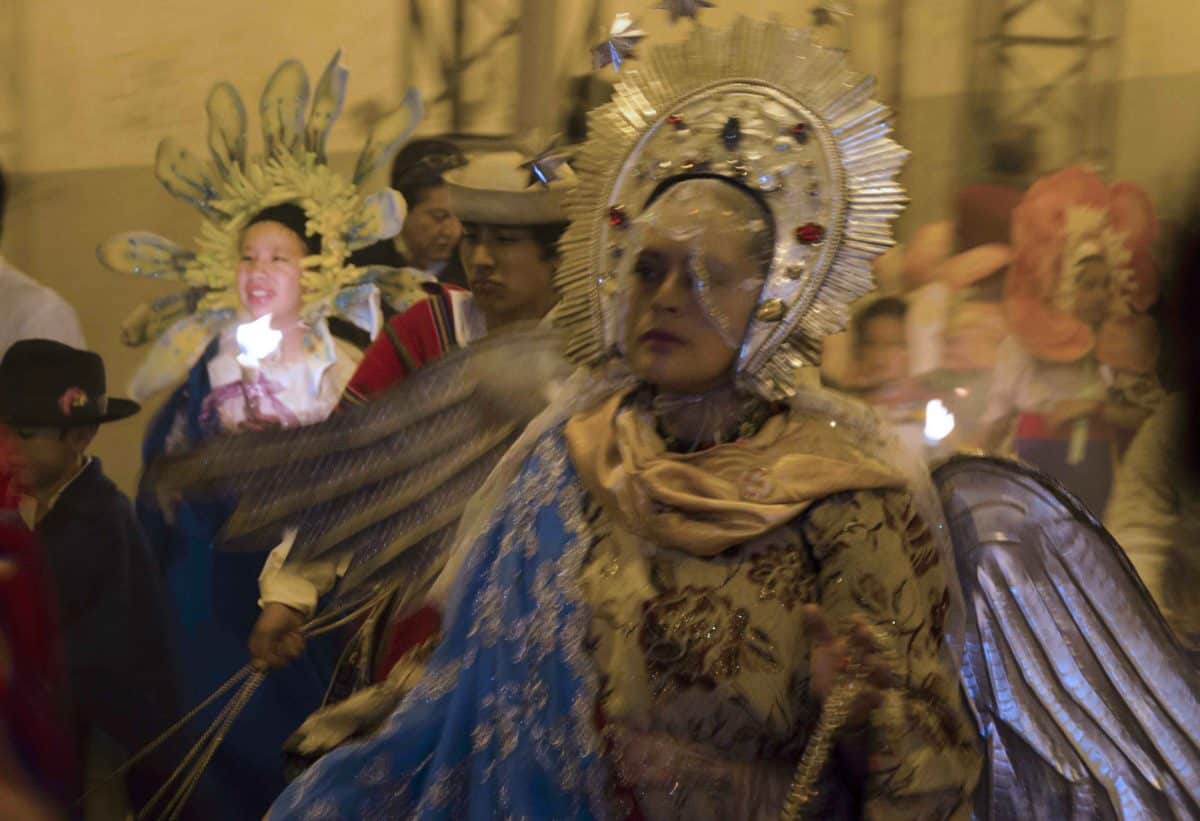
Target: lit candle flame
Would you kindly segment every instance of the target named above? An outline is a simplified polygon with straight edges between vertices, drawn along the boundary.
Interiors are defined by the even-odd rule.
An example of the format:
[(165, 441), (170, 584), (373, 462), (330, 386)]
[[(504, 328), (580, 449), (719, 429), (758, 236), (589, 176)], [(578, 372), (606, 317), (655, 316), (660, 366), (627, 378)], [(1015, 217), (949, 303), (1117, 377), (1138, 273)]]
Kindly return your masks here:
[(927, 402), (925, 413), (924, 436), (928, 442), (939, 442), (946, 438), (955, 428), (955, 417), (938, 398)]
[(271, 314), (267, 314), (257, 320), (239, 325), (236, 330), (236, 339), (240, 352), (237, 359), (240, 365), (250, 368), (256, 368), (260, 360), (268, 356), (279, 348), (284, 333), (271, 327)]

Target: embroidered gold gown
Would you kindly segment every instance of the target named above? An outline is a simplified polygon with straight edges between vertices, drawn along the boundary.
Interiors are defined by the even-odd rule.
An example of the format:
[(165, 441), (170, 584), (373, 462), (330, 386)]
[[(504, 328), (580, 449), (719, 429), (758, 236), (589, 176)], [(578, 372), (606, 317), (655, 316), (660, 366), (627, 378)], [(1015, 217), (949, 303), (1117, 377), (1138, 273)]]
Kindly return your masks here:
[[(884, 637), (896, 684), (853, 743), (867, 752), (866, 762), (839, 761), (827, 780), (822, 817), (917, 818), (966, 817), (979, 763), (974, 730), (960, 702), (957, 673), (945, 663), (943, 626), (950, 598), (938, 551), (908, 492), (898, 486), (839, 491), (812, 501), (799, 515), (776, 526), (764, 520), (761, 533), (708, 557), (690, 554), (686, 548), (688, 523), (676, 530), (677, 548), (664, 547), (636, 533), (619, 499), (626, 491), (597, 492), (588, 508), (588, 527), (593, 541), (582, 574), (584, 596), (591, 610), (588, 649), (599, 673), (601, 712), (615, 742), (611, 749), (621, 781), (628, 781), (639, 809), (647, 818), (775, 818), (820, 709), (808, 692), (810, 643), (800, 612), (805, 603), (819, 604), (830, 624), (846, 625), (861, 616)], [(718, 470), (718, 476), (742, 476), (733, 504), (786, 498), (793, 471), (778, 458), (748, 460), (749, 469)], [(810, 452), (853, 465), (858, 449), (823, 419), (776, 421), (808, 439)], [(602, 439), (591, 419), (569, 422), (566, 434), (585, 484), (596, 480), (579, 439)], [(716, 455), (672, 457), (647, 435), (643, 467), (665, 462), (710, 464)], [(650, 492), (653, 508), (669, 490), (683, 494), (684, 481), (677, 475)], [(619, 413), (648, 435), (649, 416), (616, 403)], [(758, 436), (770, 438), (777, 433), (766, 427)], [(626, 453), (625, 464), (643, 461)], [(747, 448), (736, 442), (717, 449)], [(601, 413), (614, 414), (612, 402)]]
[(800, 610), (814, 602), (837, 630), (859, 616), (875, 629), (894, 679), (865, 725), (846, 737), (821, 781), (819, 817), (967, 818), (981, 760), (943, 632), (950, 598), (940, 552), (900, 474), (871, 455), (874, 442), (820, 414), (784, 409), (741, 440), (694, 453), (670, 453), (636, 396), (620, 393), (540, 436), (455, 572), (435, 650), (421, 646), (423, 673), (403, 676), (416, 684), (372, 736), (329, 752), (279, 798), (269, 817), (325, 819), (371, 817), (776, 818), (820, 710), (808, 687), (811, 644)]

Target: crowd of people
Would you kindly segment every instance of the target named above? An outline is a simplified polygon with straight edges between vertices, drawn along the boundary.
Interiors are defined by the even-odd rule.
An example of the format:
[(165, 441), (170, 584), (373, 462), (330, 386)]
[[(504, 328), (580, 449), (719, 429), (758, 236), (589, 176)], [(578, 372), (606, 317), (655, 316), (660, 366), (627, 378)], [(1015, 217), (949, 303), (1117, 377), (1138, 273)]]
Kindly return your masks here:
[[(1180, 501), (1169, 454), (1183, 434), (1179, 376), (1162, 350), (1159, 303), (1163, 272), (1156, 264), (1159, 224), (1147, 193), (1130, 182), (1108, 187), (1094, 172), (1076, 166), (1038, 180), (1028, 191), (980, 185), (963, 193), (962, 226), (934, 225), (919, 229), (909, 248), (894, 251), (899, 267), (891, 293), (867, 299), (855, 314), (849, 354), (826, 377), (881, 409), (915, 448), (934, 460), (967, 448), (1021, 460), (1059, 481), (1103, 521), (1127, 552), (1156, 601), (1172, 619), (1188, 607), (1177, 592), (1171, 605), (1164, 587), (1172, 584), (1167, 547), (1176, 543)], [(954, 428), (940, 430), (928, 422), (931, 401), (953, 415)], [(1195, 640), (1194, 626), (1177, 620), (1181, 634)]]
[[(773, 818), (803, 807), (813, 817), (968, 818), (986, 770), (977, 716), (959, 684), (967, 614), (954, 553), (925, 464), (965, 448), (1018, 458), (1063, 483), (1097, 519), (1103, 517), (1182, 643), (1200, 640), (1193, 533), (1200, 508), (1178, 446), (1188, 410), (1157, 378), (1155, 212), (1141, 189), (1071, 167), (1018, 192), (990, 187), (965, 194), (958, 226), (930, 226), (893, 253), (864, 222), (894, 220), (904, 201), (895, 179), (902, 153), (882, 129), (887, 113), (820, 96), (799, 76), (761, 93), (727, 66), (728, 89), (696, 70), (648, 118), (619, 102), (594, 119), (588, 141), (555, 154), (466, 153), (448, 139), (410, 139), (412, 126), (373, 135), (350, 181), (324, 166), (324, 127), (282, 116), (261, 159), (229, 140), (203, 196), (184, 192), (209, 223), (197, 253), (139, 232), (102, 243), (100, 260), (119, 273), (170, 273), (184, 289), (115, 330), (152, 344), (127, 399), (109, 395), (103, 360), (87, 349), (74, 310), (59, 296), (0, 259), (0, 490), (0, 816), (18, 818), (154, 816), (234, 819), (470, 817)], [(425, 531), (444, 509), (395, 523), (435, 491), (373, 473), (356, 434), (368, 423), (394, 426), (400, 462), (424, 450), (406, 414), (425, 422), (450, 410), (419, 412), (454, 357), (510, 340), (547, 338), (581, 370), (542, 384), (536, 359), (506, 362), (512, 390), (538, 406), (461, 500), (434, 551)], [(239, 442), (239, 469), (281, 445), (332, 460), (287, 492), (312, 497), (292, 520), (237, 497), (163, 482), (172, 465), (199, 452), (217, 464)], [(143, 478), (132, 501), (107, 476), (90, 443), (156, 392), (165, 397), (145, 427)], [(800, 42), (744, 20), (734, 35), (763, 44), (754, 66), (786, 72)], [(480, 431), (463, 429), (415, 466), (445, 486), (481, 457), (447, 468)], [(233, 721), (218, 693), (249, 663), (255, 682)], [(371, 601), (333, 629), (311, 629), (334, 603)], [(392, 151), (389, 189), (366, 197), (359, 184)], [(296, 78), (292, 62), (273, 75), (263, 99)], [(216, 726), (224, 728), (198, 768), (187, 763)], [(855, 305), (847, 339), (824, 344)], [(864, 186), (848, 198), (829, 167)], [(434, 572), (411, 572), (419, 547)], [(865, 297), (872, 272), (890, 288)]]

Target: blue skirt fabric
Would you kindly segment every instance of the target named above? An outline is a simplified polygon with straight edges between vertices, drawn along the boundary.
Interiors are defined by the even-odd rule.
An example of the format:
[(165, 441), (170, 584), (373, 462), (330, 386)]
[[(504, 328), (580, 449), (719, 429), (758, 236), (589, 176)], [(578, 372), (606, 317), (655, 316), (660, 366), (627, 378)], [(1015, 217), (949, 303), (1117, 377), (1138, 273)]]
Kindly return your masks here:
[[(306, 717), (319, 708), (336, 664), (338, 648), (333, 636), (310, 641), (304, 655), (290, 666), (268, 675), (230, 731), (206, 773), (202, 789), (206, 803), (221, 809), (223, 819), (259, 819), (285, 787), (283, 744)], [(196, 540), (183, 560), (168, 570), (168, 585), (175, 612), (174, 633), (184, 703), (190, 706), (201, 702), (248, 662), (247, 640), (257, 616), (257, 580), (266, 556), (260, 553), (234, 554), (212, 550), (211, 541)], [(190, 727), (193, 739), (214, 723), (224, 699), (199, 714)]]
[(543, 438), (511, 487), (485, 533), (475, 542), (455, 582), (445, 610), (442, 639), (418, 684), (374, 737), (330, 752), (286, 790), (271, 810), (270, 819), (452, 819), (531, 818), (582, 819), (610, 816), (611, 785), (596, 723), (597, 680), (584, 645), (589, 620), (577, 579), (590, 543), (584, 513), (584, 494), (568, 458), (560, 430)]
[[(267, 552), (229, 553), (214, 549), (214, 541), (231, 508), (219, 502), (179, 504), (170, 522), (155, 503), (152, 491), (139, 494), (138, 516), (166, 574), (181, 697), (186, 710), (203, 701), (250, 660), (246, 642), (259, 613), (257, 580), (267, 556)], [(336, 663), (341, 641), (335, 633), (309, 642), (304, 656), (287, 668), (269, 674), (231, 730), (209, 766), (199, 788), (198, 804), (216, 809), (222, 819), (260, 819), (286, 785), (282, 744), (322, 702)], [(147, 465), (164, 452), (168, 433), (183, 418), (187, 440), (194, 445), (220, 432), (206, 428), (201, 419), (201, 403), (208, 392), (207, 361), (216, 352), (215, 343), (190, 373), (188, 381), (173, 394), (150, 425), (144, 447), (144, 459)], [(188, 741), (194, 741), (213, 723), (228, 698), (223, 698), (195, 718), (187, 727)]]

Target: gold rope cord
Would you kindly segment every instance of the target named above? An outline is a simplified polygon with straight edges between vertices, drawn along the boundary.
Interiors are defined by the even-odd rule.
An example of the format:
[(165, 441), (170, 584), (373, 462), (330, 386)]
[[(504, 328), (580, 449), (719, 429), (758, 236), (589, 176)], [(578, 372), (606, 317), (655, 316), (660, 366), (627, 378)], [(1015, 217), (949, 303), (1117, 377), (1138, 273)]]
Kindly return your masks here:
[(865, 677), (858, 669), (852, 669), (839, 679), (823, 705), (816, 728), (810, 738), (793, 777), (781, 814), (782, 821), (798, 821), (810, 814), (814, 803), (820, 794), (819, 780), (829, 764), (837, 737), (849, 718), (852, 706), (865, 689)]

